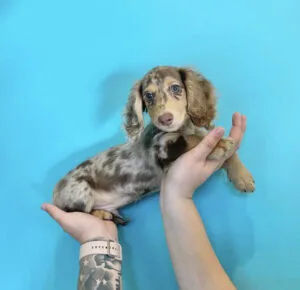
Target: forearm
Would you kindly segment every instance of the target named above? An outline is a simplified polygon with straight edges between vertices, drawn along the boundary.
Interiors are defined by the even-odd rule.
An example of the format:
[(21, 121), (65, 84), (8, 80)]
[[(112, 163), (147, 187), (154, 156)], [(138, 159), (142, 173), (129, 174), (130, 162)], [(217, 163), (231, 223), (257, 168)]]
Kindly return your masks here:
[(199, 289), (204, 290), (233, 290), (235, 288), (221, 266), (212, 248), (208, 238), (201, 218), (192, 200), (185, 198), (168, 198), (161, 195), (161, 205), (163, 218), (167, 241), (173, 265), (179, 286), (181, 290)]
[(122, 276), (121, 268), (122, 264), (120, 260), (118, 260), (113, 257), (103, 254), (94, 254), (83, 257), (80, 261), (80, 273), (78, 281), (78, 290), (105, 290), (109, 289), (114, 290), (122, 290)]

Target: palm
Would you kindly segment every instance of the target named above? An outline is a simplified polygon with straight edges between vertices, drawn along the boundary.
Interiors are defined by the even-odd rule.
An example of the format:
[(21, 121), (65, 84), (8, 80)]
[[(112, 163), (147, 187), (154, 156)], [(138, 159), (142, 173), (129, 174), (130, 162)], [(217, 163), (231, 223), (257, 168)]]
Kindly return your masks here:
[(67, 213), (50, 204), (43, 205), (43, 209), (47, 211), (60, 225), (63, 229), (81, 243), (88, 242), (86, 241), (101, 238), (105, 238), (114, 240), (118, 240), (117, 227), (113, 222), (109, 221), (105, 221), (93, 216), (89, 214), (76, 212), (71, 213)]

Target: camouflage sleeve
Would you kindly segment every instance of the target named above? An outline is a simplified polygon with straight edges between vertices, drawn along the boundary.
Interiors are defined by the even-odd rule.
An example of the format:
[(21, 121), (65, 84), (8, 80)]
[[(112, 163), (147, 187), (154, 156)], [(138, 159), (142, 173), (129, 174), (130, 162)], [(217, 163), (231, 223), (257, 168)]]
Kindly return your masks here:
[(99, 254), (94, 254), (85, 257), (81, 259), (80, 264), (80, 273), (78, 283), (78, 290), (122, 290), (121, 269), (121, 261), (117, 260), (113, 257), (107, 255)]

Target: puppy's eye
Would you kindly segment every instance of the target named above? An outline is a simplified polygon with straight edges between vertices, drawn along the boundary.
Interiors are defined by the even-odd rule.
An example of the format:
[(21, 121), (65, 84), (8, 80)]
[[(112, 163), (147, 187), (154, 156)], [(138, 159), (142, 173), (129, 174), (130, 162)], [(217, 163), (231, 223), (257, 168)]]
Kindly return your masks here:
[(170, 91), (176, 94), (181, 93), (181, 87), (179, 85), (173, 84), (175, 85), (171, 85), (170, 89), (172, 90)]
[(145, 92), (144, 97), (147, 102), (153, 102), (154, 98), (154, 94), (149, 92)]

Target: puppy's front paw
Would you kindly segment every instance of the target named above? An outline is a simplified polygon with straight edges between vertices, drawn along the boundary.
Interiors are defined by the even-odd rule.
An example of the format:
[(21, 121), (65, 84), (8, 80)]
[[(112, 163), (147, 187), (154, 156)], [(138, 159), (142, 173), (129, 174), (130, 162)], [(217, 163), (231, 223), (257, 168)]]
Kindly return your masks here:
[(251, 173), (245, 168), (247, 167), (243, 167), (235, 174), (229, 177), (234, 185), (236, 189), (242, 192), (254, 192), (255, 190), (255, 182), (253, 178)]
[(208, 157), (208, 159), (213, 160), (221, 160), (226, 159), (231, 156), (235, 148), (236, 143), (235, 142), (232, 138), (228, 137), (220, 140), (216, 147), (213, 151)]
[(236, 189), (242, 192), (253, 192), (255, 189), (255, 183), (251, 173), (249, 171), (241, 161), (236, 152), (224, 163), (224, 168), (227, 172), (228, 177), (231, 182), (232, 182)]

